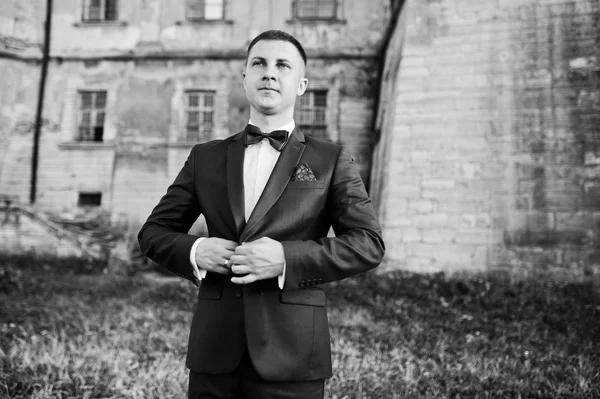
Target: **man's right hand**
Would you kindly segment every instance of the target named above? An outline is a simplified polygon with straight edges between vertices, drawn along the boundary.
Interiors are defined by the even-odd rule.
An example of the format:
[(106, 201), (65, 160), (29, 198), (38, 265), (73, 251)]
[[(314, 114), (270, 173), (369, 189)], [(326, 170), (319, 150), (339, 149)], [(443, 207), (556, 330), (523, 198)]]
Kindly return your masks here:
[(216, 237), (210, 237), (200, 241), (196, 249), (195, 257), (196, 263), (200, 269), (222, 274), (231, 274), (229, 261), (239, 243), (236, 242)]

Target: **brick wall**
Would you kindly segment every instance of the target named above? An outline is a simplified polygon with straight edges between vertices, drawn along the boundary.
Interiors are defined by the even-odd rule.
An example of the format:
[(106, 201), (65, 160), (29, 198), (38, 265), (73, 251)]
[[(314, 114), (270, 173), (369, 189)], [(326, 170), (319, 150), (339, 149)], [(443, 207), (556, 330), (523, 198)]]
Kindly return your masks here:
[(394, 45), (402, 56), (387, 67), (388, 71), (399, 65), (398, 74), (389, 80), (396, 89), (385, 98), (389, 103), (380, 122), (382, 139), (376, 153), (374, 181), (388, 249), (386, 267), (426, 271), (451, 271), (508, 267), (514, 270), (574, 270), (580, 274), (599, 270), (594, 262), (599, 224), (598, 170), (597, 154), (599, 87), (599, 64), (596, 49), (599, 42), (599, 4), (593, 1), (545, 1), (523, 0), (509, 2), (446, 0), (425, 2), (408, 0), (404, 6)]

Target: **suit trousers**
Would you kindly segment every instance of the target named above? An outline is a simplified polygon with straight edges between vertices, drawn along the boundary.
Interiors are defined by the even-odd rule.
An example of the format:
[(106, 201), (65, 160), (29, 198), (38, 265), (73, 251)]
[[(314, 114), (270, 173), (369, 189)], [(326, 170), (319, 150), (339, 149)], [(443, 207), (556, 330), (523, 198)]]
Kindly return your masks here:
[(190, 370), (189, 381), (188, 399), (324, 399), (324, 379), (308, 381), (266, 381), (258, 375), (246, 350), (237, 369), (230, 373), (222, 374), (214, 374), (198, 373)]

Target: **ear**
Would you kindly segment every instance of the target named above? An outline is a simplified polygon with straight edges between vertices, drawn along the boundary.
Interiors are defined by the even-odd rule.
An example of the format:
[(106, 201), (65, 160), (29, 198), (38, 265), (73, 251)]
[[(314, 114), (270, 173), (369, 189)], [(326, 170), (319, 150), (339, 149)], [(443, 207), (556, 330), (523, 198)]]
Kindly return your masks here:
[(245, 71), (242, 71), (242, 83), (244, 88), (246, 88), (246, 75)]
[(300, 82), (299, 83), (297, 92), (297, 96), (300, 96), (304, 94), (307, 88), (308, 83), (308, 79), (306, 78), (301, 78)]

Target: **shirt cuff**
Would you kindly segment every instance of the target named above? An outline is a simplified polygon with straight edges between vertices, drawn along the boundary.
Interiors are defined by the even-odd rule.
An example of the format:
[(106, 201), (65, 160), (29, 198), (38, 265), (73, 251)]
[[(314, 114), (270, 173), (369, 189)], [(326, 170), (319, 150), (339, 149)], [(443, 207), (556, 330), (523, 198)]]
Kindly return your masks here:
[(282, 274), (278, 276), (278, 285), (280, 289), (282, 289), (284, 288), (286, 269), (286, 262), (284, 261)]
[(192, 246), (190, 253), (190, 261), (192, 268), (193, 273), (196, 278), (200, 281), (206, 276), (207, 271), (199, 268), (196, 262), (195, 257), (196, 251), (199, 244), (206, 237), (201, 237), (196, 240)]

